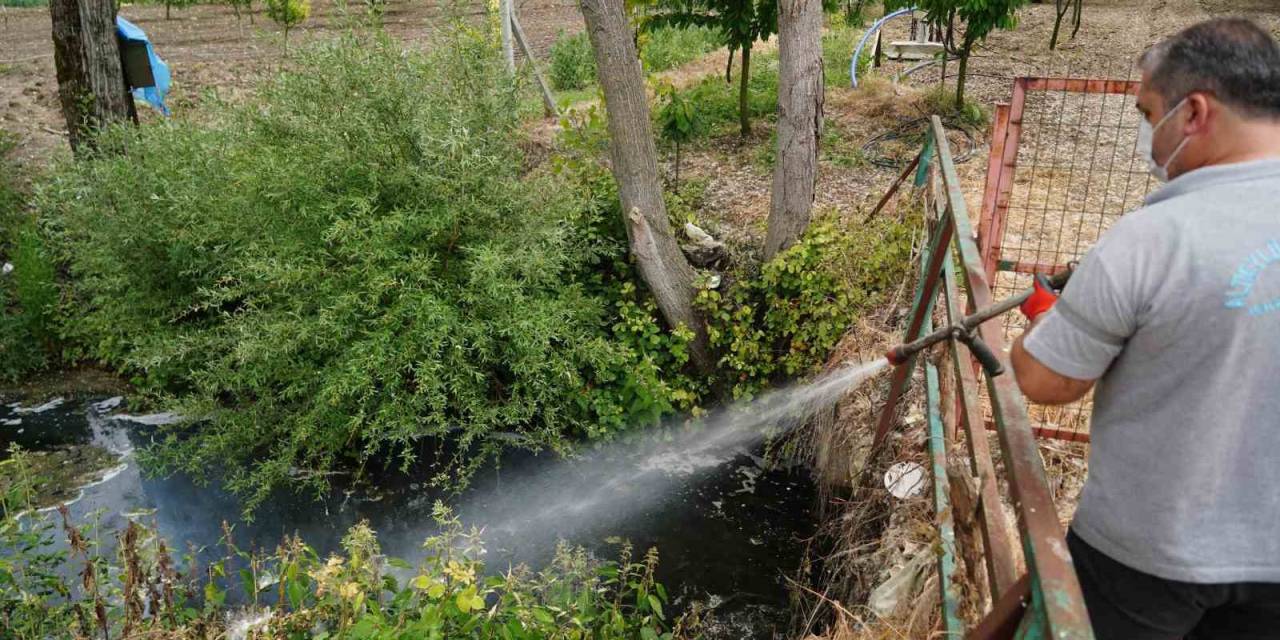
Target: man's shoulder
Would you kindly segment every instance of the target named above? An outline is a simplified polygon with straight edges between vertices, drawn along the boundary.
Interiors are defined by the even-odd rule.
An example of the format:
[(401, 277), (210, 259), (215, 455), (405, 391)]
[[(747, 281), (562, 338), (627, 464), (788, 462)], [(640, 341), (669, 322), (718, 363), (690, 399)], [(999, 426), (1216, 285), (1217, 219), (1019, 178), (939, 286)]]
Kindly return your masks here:
[(1191, 203), (1179, 202), (1179, 197), (1142, 206), (1120, 217), (1099, 239), (1095, 248), (1104, 251), (1111, 247), (1121, 247), (1131, 249), (1137, 246), (1153, 247), (1167, 244), (1186, 232), (1189, 212)]

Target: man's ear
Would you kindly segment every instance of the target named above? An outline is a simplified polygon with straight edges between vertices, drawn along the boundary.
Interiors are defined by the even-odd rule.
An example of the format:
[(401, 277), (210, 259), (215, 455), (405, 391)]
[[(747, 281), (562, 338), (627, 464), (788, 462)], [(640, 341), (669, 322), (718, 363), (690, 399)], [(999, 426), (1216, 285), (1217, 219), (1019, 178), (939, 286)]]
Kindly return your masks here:
[(1221, 106), (1207, 94), (1199, 92), (1195, 92), (1188, 95), (1186, 99), (1187, 103), (1185, 107), (1188, 113), (1188, 119), (1184, 127), (1183, 133), (1188, 136), (1205, 131), (1211, 117)]

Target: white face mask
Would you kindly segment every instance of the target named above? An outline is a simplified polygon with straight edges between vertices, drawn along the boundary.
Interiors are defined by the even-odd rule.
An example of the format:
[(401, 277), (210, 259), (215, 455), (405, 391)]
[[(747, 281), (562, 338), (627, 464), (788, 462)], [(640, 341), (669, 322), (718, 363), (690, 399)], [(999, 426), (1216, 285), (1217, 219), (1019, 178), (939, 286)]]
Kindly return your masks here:
[(1153, 127), (1145, 117), (1141, 118), (1138, 131), (1137, 150), (1147, 162), (1149, 171), (1159, 182), (1165, 183), (1169, 182), (1168, 168), (1178, 154), (1189, 140), (1185, 136), (1163, 164), (1158, 163), (1153, 157), (1153, 141), (1155, 133), (1164, 123), (1186, 103), (1185, 97)]

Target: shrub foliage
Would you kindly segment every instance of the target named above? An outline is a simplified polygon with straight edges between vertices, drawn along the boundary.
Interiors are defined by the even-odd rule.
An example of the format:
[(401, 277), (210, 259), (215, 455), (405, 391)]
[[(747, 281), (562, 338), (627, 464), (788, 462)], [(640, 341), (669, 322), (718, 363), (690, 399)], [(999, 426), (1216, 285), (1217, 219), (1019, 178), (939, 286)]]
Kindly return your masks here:
[(641, 355), (609, 339), (613, 306), (596, 274), (601, 263), (620, 255), (618, 235), (578, 233), (585, 205), (578, 191), (550, 174), (522, 176), (517, 115), (520, 91), (505, 74), (488, 37), (459, 31), (458, 41), (424, 56), (403, 53), (388, 42), (326, 45), (302, 56), (300, 69), (265, 88), (258, 107), (217, 107), (210, 124), (174, 123), (115, 133), (132, 153), (68, 165), (38, 194), (38, 205), (72, 275), (75, 337), (89, 355), (129, 372), (143, 389), (181, 394), (180, 410), (194, 420), (170, 429), (151, 459), (163, 469), (227, 469), (231, 488), (250, 495), (250, 507), (291, 474), (318, 478), (335, 463), (397, 458), (407, 465), (422, 438), (448, 437), (459, 445), (440, 475), (476, 467), (496, 446), (498, 432), (517, 432), (530, 447), (559, 446), (566, 434), (602, 435), (599, 425), (627, 423), (632, 405), (619, 405), (620, 394), (662, 395), (657, 376), (634, 377)]
[(588, 36), (584, 31), (570, 36), (561, 31), (552, 45), (549, 54), (550, 80), (554, 88), (561, 91), (582, 89), (596, 82), (596, 64)]
[(711, 342), (721, 354), (722, 374), (731, 382), (734, 397), (749, 396), (771, 382), (806, 374), (822, 363), (857, 317), (881, 304), (906, 277), (913, 245), (912, 221), (883, 217), (857, 227), (828, 215), (814, 221), (799, 242), (762, 266), (759, 277), (744, 279), (726, 293), (709, 289), (703, 290), (696, 301), (708, 318)]

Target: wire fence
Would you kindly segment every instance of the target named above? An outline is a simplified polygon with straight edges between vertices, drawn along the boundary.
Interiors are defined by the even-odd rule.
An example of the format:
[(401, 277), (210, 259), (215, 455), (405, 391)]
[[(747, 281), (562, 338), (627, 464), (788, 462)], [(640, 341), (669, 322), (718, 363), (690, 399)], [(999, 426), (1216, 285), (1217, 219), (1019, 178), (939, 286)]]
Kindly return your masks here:
[[(1035, 273), (1052, 273), (1079, 259), (1120, 216), (1140, 205), (1153, 184), (1136, 147), (1140, 115), (1135, 106), (1138, 82), (1129, 76), (1122, 80), (1073, 78), (1069, 74), (1056, 77), (1024, 77), (1015, 79), (1012, 101), (997, 108), (979, 234), (984, 261), (997, 300), (1030, 286)], [(1030, 406), (1033, 426), (1042, 437), (1088, 441), (1089, 397), (1079, 402), (1061, 407)], [(1007, 314), (1003, 321), (1008, 344), (1026, 328), (1021, 314)]]

